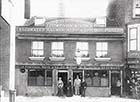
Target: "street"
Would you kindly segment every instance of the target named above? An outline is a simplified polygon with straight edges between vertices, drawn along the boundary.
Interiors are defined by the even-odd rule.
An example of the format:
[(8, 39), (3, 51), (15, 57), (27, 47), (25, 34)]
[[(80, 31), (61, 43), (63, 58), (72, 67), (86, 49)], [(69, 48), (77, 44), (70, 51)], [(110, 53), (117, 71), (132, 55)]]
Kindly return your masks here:
[[(45, 97), (47, 96), (43, 97), (29, 97), (17, 96), (16, 98), (16, 102), (140, 102), (140, 100), (134, 99), (123, 98), (117, 97), (82, 97), (78, 96), (68, 97), (63, 97), (49, 96)], [(3, 97), (2, 99), (1, 97), (1, 102), (9, 102), (9, 98), (7, 97)]]

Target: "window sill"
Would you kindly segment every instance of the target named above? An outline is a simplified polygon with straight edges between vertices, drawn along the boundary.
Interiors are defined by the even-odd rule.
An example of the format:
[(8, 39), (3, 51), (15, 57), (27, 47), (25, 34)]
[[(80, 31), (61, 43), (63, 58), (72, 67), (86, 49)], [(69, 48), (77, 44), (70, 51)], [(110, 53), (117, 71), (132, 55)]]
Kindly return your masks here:
[(29, 57), (30, 60), (44, 60), (45, 57)]
[[(89, 61), (90, 59), (90, 57), (81, 57), (81, 60), (84, 61)], [(73, 58), (76, 60), (76, 57)]]
[(64, 61), (65, 59), (65, 57), (50, 57), (48, 58), (52, 61)]
[(108, 57), (109, 58), (93, 58), (97, 61), (110, 61), (112, 59)]

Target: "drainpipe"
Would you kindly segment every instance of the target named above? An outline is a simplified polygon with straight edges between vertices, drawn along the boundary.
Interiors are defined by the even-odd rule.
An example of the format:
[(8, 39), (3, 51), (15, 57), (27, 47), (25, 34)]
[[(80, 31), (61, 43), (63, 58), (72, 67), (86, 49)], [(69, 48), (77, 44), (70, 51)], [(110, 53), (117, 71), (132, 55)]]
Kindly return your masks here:
[(16, 93), (15, 86), (15, 6), (13, 2), (14, 1), (9, 1), (10, 11), (10, 23), (9, 21), (10, 25), (10, 58), (9, 73), (9, 102), (15, 102)]

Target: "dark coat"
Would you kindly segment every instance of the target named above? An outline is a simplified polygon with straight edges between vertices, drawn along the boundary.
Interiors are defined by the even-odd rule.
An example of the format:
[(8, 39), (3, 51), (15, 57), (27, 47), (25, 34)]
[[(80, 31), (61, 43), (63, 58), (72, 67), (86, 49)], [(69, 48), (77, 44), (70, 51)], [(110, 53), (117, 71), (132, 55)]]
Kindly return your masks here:
[(85, 92), (87, 87), (87, 85), (86, 81), (82, 82), (81, 83), (81, 96), (85, 96)]
[(72, 84), (73, 83), (69, 82), (67, 84), (67, 96), (69, 97), (73, 96), (73, 91)]

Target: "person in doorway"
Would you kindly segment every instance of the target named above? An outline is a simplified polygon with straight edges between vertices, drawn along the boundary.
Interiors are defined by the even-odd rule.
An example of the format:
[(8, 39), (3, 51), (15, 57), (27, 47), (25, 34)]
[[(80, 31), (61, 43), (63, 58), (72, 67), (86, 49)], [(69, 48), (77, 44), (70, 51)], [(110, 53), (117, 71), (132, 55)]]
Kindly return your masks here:
[(67, 87), (67, 95), (66, 93), (67, 97), (72, 97), (73, 95), (73, 94), (72, 81), (70, 77), (69, 80), (66, 87)]
[(57, 83), (58, 91), (57, 95), (60, 96), (58, 97), (63, 96), (63, 86), (64, 84), (60, 76)]
[(118, 79), (116, 84), (117, 88), (117, 95), (121, 95), (121, 83), (120, 79)]
[(85, 93), (87, 86), (87, 84), (85, 80), (83, 79), (81, 83), (81, 96), (84, 97), (85, 97)]
[(79, 88), (80, 90), (81, 79), (80, 81), (78, 74), (77, 77), (74, 81), (75, 93), (75, 95), (79, 95), (80, 92)]

